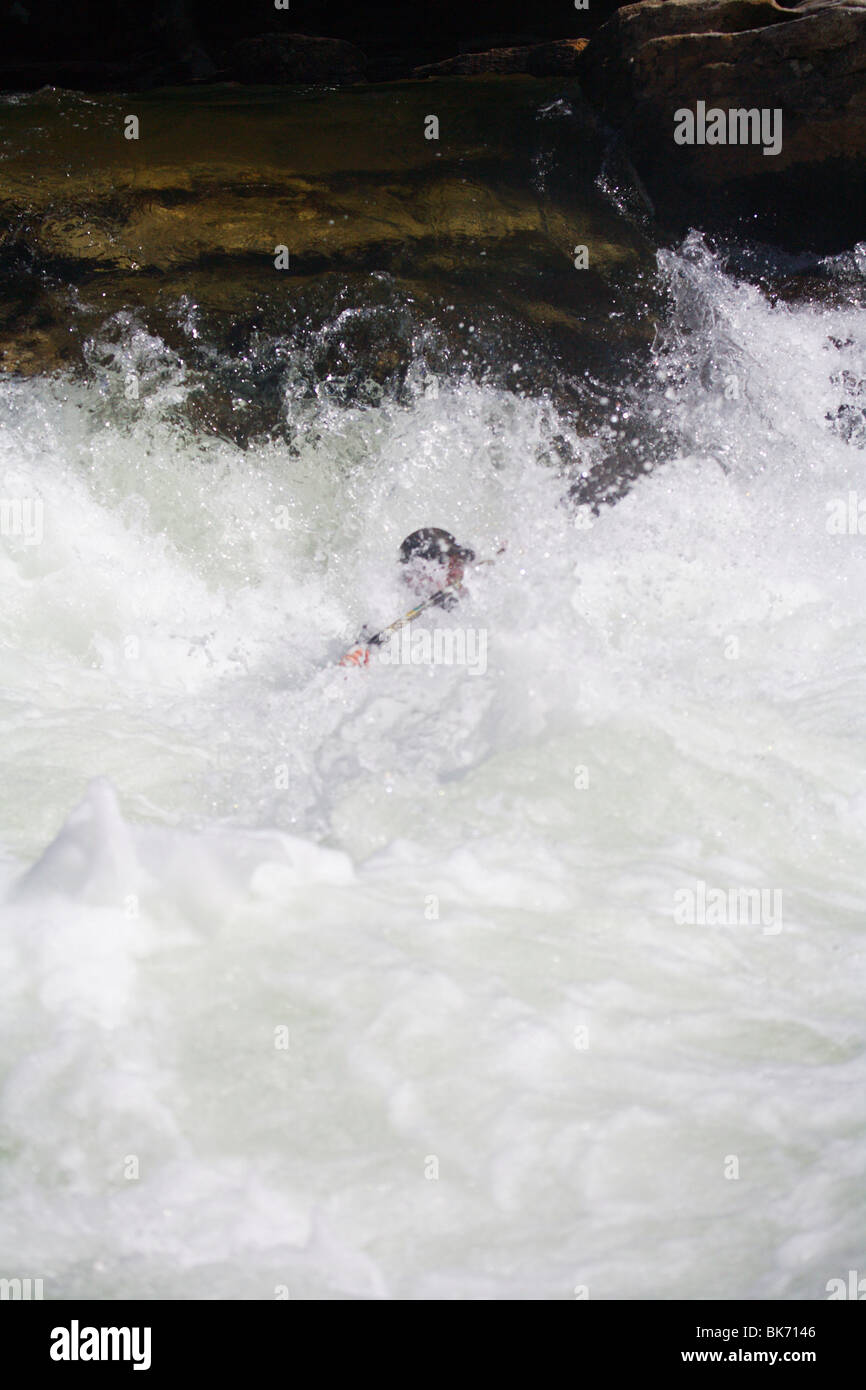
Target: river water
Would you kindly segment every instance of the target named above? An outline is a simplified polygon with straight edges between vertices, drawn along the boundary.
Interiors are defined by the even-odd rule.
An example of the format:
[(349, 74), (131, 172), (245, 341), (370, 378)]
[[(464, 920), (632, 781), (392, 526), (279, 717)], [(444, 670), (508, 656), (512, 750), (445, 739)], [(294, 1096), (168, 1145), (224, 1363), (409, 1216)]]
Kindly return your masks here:
[[(569, 409), (553, 362), (548, 384), (509, 388), (507, 360), (490, 376), (411, 357), (398, 387), (365, 394), (310, 388), (292, 341), (280, 345), (279, 431), (239, 441), (192, 425), (184, 407), (196, 386), (174, 348), (130, 314), (87, 343), (89, 370), (0, 381), (0, 469), (7, 506), (0, 556), (2, 667), (2, 1097), (0, 1101), (0, 1274), (44, 1278), (46, 1298), (824, 1298), (827, 1282), (863, 1262), (866, 703), (866, 541), (856, 525), (866, 440), (866, 259), (859, 250), (824, 266), (825, 295), (790, 301), (735, 275), (696, 235), (655, 255), (658, 331), (639, 374), (593, 383), (608, 442)], [(420, 525), (443, 525), (495, 563), (472, 572), (461, 608), (432, 623), (472, 630), (483, 662), (334, 665), (365, 621), (381, 627), (407, 607), (394, 558), (402, 537)], [(645, 441), (637, 478), (614, 507), (579, 505), (615, 439)], [(761, 913), (703, 913), (708, 893), (762, 889)]]

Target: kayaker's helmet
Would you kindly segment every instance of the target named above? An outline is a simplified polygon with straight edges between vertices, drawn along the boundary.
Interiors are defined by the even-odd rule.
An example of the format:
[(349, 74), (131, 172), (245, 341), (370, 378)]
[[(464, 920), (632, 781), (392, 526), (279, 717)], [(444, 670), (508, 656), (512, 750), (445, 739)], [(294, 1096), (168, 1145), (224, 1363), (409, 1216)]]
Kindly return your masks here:
[(400, 560), (403, 567), (403, 581), (416, 596), (427, 599), (447, 589), (454, 602), (461, 589), (465, 565), (474, 561), (475, 555), (471, 548), (459, 546), (452, 534), (440, 528), (421, 528), (407, 537), (400, 546)]
[(475, 560), (475, 552), (467, 547), (460, 546), (452, 534), (441, 528), (427, 527), (415, 531), (402, 542), (400, 549), (400, 560), (404, 565), (414, 561), (431, 561), (446, 566), (454, 559), (468, 564)]

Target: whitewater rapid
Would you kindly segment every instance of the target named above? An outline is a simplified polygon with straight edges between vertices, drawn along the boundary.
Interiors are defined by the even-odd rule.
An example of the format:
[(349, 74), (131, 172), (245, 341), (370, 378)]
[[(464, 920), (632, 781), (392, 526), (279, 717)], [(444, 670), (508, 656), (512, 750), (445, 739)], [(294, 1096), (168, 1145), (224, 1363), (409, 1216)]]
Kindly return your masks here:
[[(129, 320), (111, 347), (95, 344), (90, 377), (0, 381), (0, 474), (5, 499), (38, 499), (41, 534), (0, 537), (2, 701), (2, 1091), (0, 1099), (0, 1276), (43, 1278), (48, 1298), (818, 1298), (863, 1257), (866, 742), (866, 535), (827, 529), (834, 503), (865, 491), (866, 313), (843, 303), (785, 305), (725, 273), (697, 237), (658, 258), (670, 302), (648, 380), (609, 401), (612, 430), (634, 410), (670, 445), (618, 505), (597, 512), (568, 504), (572, 479), (549, 462), (556, 439), (590, 476), (599, 451), (554, 402), (417, 367), (403, 396), (372, 407), (285, 394), (298, 441), (238, 446), (177, 421), (189, 383), (169, 348)], [(486, 634), (486, 671), (438, 664), (339, 669), (334, 663), (365, 622), (382, 626), (406, 607), (394, 561), (401, 538), (420, 525), (442, 525), (496, 563), (474, 573), (458, 621)], [(700, 885), (779, 892), (780, 925), (678, 921), (676, 898)], [(862, 283), (863, 256), (840, 260), (838, 274)]]

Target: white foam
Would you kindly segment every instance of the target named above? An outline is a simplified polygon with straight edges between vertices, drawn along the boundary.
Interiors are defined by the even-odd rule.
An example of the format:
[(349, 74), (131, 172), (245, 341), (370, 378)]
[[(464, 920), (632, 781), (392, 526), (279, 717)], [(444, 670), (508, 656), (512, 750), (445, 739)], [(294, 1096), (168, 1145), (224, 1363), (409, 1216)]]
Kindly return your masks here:
[[(675, 306), (644, 406), (668, 419), (679, 447), (621, 503), (579, 530), (561, 501), (565, 483), (537, 461), (553, 430), (592, 453), (551, 407), (464, 382), (375, 410), (332, 408), (295, 454), (275, 444), (243, 451), (178, 432), (166, 411), (186, 390), (179, 370), (131, 325), (104, 384), (4, 382), (1, 473), (28, 478), (46, 506), (43, 545), (3, 538), (3, 741), (3, 1173), (1, 1274), (44, 1276), (47, 1296), (266, 1297), (515, 1297), (682, 1297), (818, 1298), (862, 1253), (863, 929), (864, 537), (826, 532), (827, 500), (860, 486), (864, 454), (850, 428), (866, 352), (862, 310), (776, 306), (724, 276), (698, 242), (664, 259)], [(480, 679), (457, 667), (334, 668), (333, 659), (365, 621), (386, 623), (405, 603), (393, 559), (401, 537), (421, 524), (445, 525), (484, 555), (509, 542), (497, 566), (476, 572), (460, 620), (489, 631), (488, 672)], [(695, 882), (782, 890), (785, 929), (771, 937), (757, 925), (677, 925), (673, 894)], [(111, 394), (132, 360), (153, 370), (152, 407), (120, 413)]]

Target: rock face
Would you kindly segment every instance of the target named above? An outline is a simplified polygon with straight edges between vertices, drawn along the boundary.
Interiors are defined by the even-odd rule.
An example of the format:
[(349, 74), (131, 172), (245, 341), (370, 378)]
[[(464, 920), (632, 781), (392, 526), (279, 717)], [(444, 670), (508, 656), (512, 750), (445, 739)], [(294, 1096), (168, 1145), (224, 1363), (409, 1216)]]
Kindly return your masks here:
[(262, 35), (243, 41), (236, 46), (226, 75), (246, 83), (269, 84), (292, 83), (315, 83), (332, 80), (349, 81), (362, 79), (367, 59), (364, 54), (352, 44), (339, 39), (292, 34), (271, 33)]
[[(588, 96), (619, 133), (663, 220), (679, 232), (689, 224), (720, 231), (742, 231), (798, 249), (836, 250), (864, 238), (866, 228), (866, 4), (861, 0), (811, 0), (787, 10), (770, 0), (649, 0), (620, 9), (598, 32), (581, 61), (580, 80)], [(731, 122), (728, 112), (752, 110), (766, 113), (763, 133), (753, 120)], [(693, 112), (694, 125), (676, 113)], [(774, 120), (780, 139), (769, 138)]]
[(3, 0), (0, 10), (3, 43), (0, 52), (0, 88), (13, 91), (34, 90), (44, 85), (95, 90), (138, 90), (210, 81), (210, 73), (230, 74), (240, 45), (268, 31), (282, 35), (318, 35), (350, 42), (370, 58), (366, 74), (370, 80), (406, 80), (417, 65), (434, 63), (466, 50), (545, 44), (564, 35), (590, 36), (618, 6), (618, 0), (591, 0), (587, 9), (575, 9), (570, 0), (531, 5), (522, 0), (436, 0), (435, 7), (402, 0), (379, 0), (373, 5), (351, 0), (283, 0), (281, 9), (271, 0), (255, 0), (247, 4), (216, 4), (209, 0), (148, 0), (135, 4), (104, 0)]
[(589, 43), (587, 39), (565, 39), (548, 43), (500, 48), (477, 52), (470, 52), (443, 61), (414, 68), (415, 77), (527, 73), (535, 76), (568, 75), (575, 73), (579, 56)]
[[(356, 390), (408, 372), (418, 350), (427, 361), (500, 373), (509, 390), (548, 380), (552, 357), (578, 382), (586, 370), (602, 375), (611, 353), (611, 306), (621, 311), (617, 336), (644, 348), (653, 338), (643, 281), (652, 267), (652, 250), (640, 232), (619, 216), (596, 185), (606, 146), (574, 81), (491, 76), (480, 82), (441, 78), (436, 85), (410, 81), (398, 88), (357, 85), (335, 95), (307, 87), (231, 86), (135, 94), (89, 96), (49, 89), (9, 103), (4, 113), (4, 157), (0, 162), (0, 374), (87, 367), (89, 340), (101, 339), (117, 317), (143, 325), (193, 364), (205, 345), (233, 362), (219, 399), (209, 388), (203, 418), (232, 439), (272, 425), (280, 418), (280, 354), (309, 349), (309, 389), (323, 381)], [(247, 391), (248, 359), (258, 361), (249, 404), (235, 413), (232, 402)], [(138, 140), (123, 135), (130, 108), (141, 122)], [(439, 139), (424, 134), (431, 106), (439, 122)], [(576, 268), (576, 246), (590, 247), (589, 265)]]

